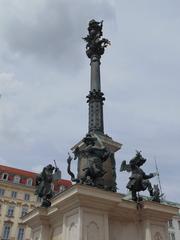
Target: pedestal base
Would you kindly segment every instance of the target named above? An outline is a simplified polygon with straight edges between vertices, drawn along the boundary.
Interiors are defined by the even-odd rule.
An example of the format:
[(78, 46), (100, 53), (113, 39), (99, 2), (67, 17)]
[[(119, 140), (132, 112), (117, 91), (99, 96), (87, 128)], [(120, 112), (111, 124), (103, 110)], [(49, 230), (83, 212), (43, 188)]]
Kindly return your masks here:
[[(121, 149), (122, 144), (115, 141), (110, 137), (107, 135), (100, 133), (90, 133), (93, 138), (97, 139), (96, 144), (98, 147), (102, 147), (102, 144), (111, 154), (106, 161), (103, 162), (103, 169), (105, 173), (104, 176), (99, 177), (99, 179), (97, 179), (97, 184), (96, 186), (100, 185), (100, 188), (104, 188), (106, 190), (112, 191), (116, 192), (117, 188), (116, 187), (116, 171), (115, 152), (116, 152), (120, 149)], [(77, 176), (80, 181), (84, 178), (85, 174), (85, 173), (84, 169), (89, 168), (90, 164), (91, 166), (90, 159), (84, 154), (80, 154), (78, 157), (78, 168), (77, 173), (78, 171), (78, 176)], [(87, 146), (86, 145), (82, 139), (81, 141), (74, 146), (71, 150), (74, 152), (78, 147), (80, 151), (84, 151)], [(98, 152), (95, 154), (99, 154)]]
[(122, 195), (118, 193), (107, 192), (96, 188), (79, 185), (74, 185), (73, 187), (58, 195), (53, 199), (51, 207), (47, 209), (40, 207), (35, 209), (24, 217), (24, 223), (28, 224), (32, 229), (32, 240), (168, 240), (167, 221), (178, 213), (178, 208), (148, 201), (144, 201), (141, 209), (137, 210), (136, 203), (128, 200), (124, 200)]

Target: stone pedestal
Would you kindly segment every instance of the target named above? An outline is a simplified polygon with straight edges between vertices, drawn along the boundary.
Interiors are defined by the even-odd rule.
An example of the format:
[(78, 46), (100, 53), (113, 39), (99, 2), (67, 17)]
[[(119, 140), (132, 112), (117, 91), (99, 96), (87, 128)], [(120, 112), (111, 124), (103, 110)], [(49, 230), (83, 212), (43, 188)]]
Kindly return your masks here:
[[(101, 142), (104, 147), (106, 147), (106, 149), (112, 153), (110, 157), (103, 163), (103, 168), (106, 172), (106, 174), (100, 179), (103, 181), (102, 185), (104, 185), (104, 188), (112, 191), (116, 191), (116, 169), (115, 154), (122, 146), (122, 144), (113, 140), (112, 138), (107, 135), (98, 133), (91, 133), (92, 136), (98, 139), (98, 142)], [(83, 178), (84, 174), (84, 169), (90, 166), (89, 165), (88, 159), (86, 156), (80, 155), (78, 158), (78, 170), (77, 168), (78, 175), (78, 179), (79, 179)], [(74, 152), (77, 147), (81, 150), (80, 151), (84, 150), (86, 146), (85, 145), (83, 141), (80, 141), (73, 147), (70, 149)]]
[(177, 214), (178, 210), (177, 208), (153, 202), (144, 201), (142, 206), (138, 210), (136, 203), (124, 199), (122, 194), (109, 192), (95, 188), (81, 185), (74, 185), (73, 187), (55, 197), (52, 202), (52, 206), (47, 209), (39, 207), (35, 209), (24, 217), (23, 221), (32, 228), (32, 240), (168, 240), (167, 221)]

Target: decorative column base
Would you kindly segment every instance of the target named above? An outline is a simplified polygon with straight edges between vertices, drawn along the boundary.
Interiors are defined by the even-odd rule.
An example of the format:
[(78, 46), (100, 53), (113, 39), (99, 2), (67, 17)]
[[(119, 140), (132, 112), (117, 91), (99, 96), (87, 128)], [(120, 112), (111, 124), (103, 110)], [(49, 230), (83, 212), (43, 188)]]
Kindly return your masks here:
[(123, 199), (124, 196), (118, 193), (114, 193), (82, 185), (74, 185), (73, 187), (58, 195), (53, 199), (51, 207), (47, 209), (41, 208), (37, 208), (24, 217), (23, 222), (29, 225), (32, 229), (32, 240), (133, 240), (168, 240), (168, 234), (167, 221), (178, 213), (178, 208), (144, 200), (142, 209), (138, 210), (135, 202)]
[[(107, 148), (107, 150), (111, 152), (112, 153), (110, 157), (103, 163), (103, 168), (106, 172), (106, 174), (101, 178), (102, 182), (103, 188), (110, 191), (116, 192), (116, 173), (115, 164), (116, 166), (115, 159), (115, 152), (116, 152), (120, 149), (121, 149), (122, 144), (113, 140), (112, 138), (107, 135), (97, 132), (92, 132), (93, 136), (99, 139), (103, 146)], [(78, 179), (81, 179), (84, 175), (84, 171), (82, 170), (86, 168), (87, 166), (88, 168), (88, 159), (84, 156), (83, 155), (79, 157), (78, 162)], [(70, 149), (74, 152), (76, 148), (78, 148), (82, 151), (86, 147), (83, 141), (81, 141), (78, 143)]]
[(47, 240), (51, 239), (51, 227), (48, 216), (48, 209), (43, 207), (37, 207), (37, 208), (32, 211), (31, 210), (30, 218), (26, 219), (26, 220), (31, 228), (32, 229), (31, 236), (31, 240), (38, 240), (42, 239), (43, 240)]

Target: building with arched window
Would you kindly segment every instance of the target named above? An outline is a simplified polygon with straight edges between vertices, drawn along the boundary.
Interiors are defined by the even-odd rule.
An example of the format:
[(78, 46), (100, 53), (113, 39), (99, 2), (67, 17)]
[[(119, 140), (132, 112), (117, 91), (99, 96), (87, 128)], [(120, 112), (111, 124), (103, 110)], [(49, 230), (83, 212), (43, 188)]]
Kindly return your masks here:
[(26, 185), (28, 186), (32, 186), (33, 180), (32, 178), (28, 178), (26, 181)]
[(168, 228), (169, 240), (179, 240), (180, 238), (180, 203), (176, 203), (167, 201), (167, 204), (174, 206), (179, 208), (179, 215), (174, 216), (171, 220), (168, 221)]
[(13, 183), (19, 184), (20, 182), (21, 177), (17, 175), (15, 175), (13, 181)]
[(8, 181), (9, 174), (5, 172), (3, 172), (3, 174), (1, 176), (1, 180), (4, 181)]
[[(11, 239), (12, 240), (30, 240), (30, 236), (31, 232), (30, 228), (23, 224), (22, 217), (26, 215), (29, 211), (33, 210), (36, 206), (40, 205), (40, 199), (34, 194), (35, 190), (35, 181), (38, 174), (33, 172), (23, 170), (6, 166), (0, 165), (0, 239), (7, 240)], [(55, 192), (63, 191), (72, 185), (71, 181), (67, 180), (60, 179), (53, 183), (53, 187)]]

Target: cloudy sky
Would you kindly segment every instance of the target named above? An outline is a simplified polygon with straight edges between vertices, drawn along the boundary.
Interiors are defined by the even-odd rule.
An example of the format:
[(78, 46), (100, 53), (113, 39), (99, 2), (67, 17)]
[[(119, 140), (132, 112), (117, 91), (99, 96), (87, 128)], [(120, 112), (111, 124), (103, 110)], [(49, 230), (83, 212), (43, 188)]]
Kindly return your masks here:
[[(105, 125), (105, 132), (124, 145), (116, 155), (119, 192), (127, 192), (125, 187), (129, 175), (125, 173), (119, 173), (120, 161), (132, 159), (136, 149), (141, 150), (148, 162), (144, 168), (147, 172), (154, 172), (156, 158), (160, 172), (163, 191), (165, 192), (167, 199), (180, 202), (180, 112), (179, 108), (180, 98), (180, 73), (179, 69), (180, 55), (180, 0), (174, 0), (70, 0), (0, 0), (0, 151), (0, 163), (29, 170), (38, 171), (45, 165), (55, 159), (63, 172), (63, 178), (69, 178), (66, 173), (66, 161), (68, 150), (87, 133), (88, 109), (85, 98), (89, 91), (90, 71), (89, 60), (85, 54), (85, 44), (81, 38), (87, 35), (87, 26), (90, 19), (104, 20), (104, 36), (110, 40), (112, 44), (106, 51), (102, 59), (101, 70), (102, 89), (106, 97), (104, 109)], [(154, 178), (153, 183), (158, 181)]]

